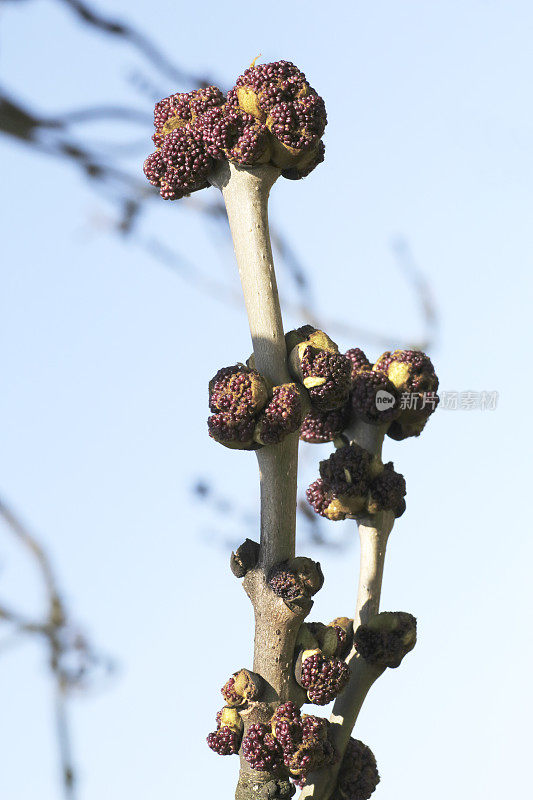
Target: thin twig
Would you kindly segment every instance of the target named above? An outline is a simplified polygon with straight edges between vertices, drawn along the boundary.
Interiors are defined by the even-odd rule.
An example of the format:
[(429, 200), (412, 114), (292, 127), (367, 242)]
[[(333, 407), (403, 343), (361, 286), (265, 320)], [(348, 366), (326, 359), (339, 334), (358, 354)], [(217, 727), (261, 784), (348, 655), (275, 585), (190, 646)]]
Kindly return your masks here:
[[(324, 768), (311, 775), (300, 795), (300, 800), (311, 797), (321, 800), (328, 800), (334, 790), (342, 759), (363, 703), (371, 687), (384, 670), (369, 664), (359, 656), (354, 645), (345, 660), (351, 670), (348, 685), (335, 700), (330, 718), (330, 733), (332, 742), (341, 759), (336, 764), (328, 768)], [(379, 611), (379, 607), (387, 542), (394, 523), (394, 515), (390, 512), (381, 512), (370, 517), (358, 520), (361, 549), (358, 590), (354, 620), (354, 630)], [(348, 439), (380, 458), (387, 426), (374, 426), (358, 420), (345, 432)]]
[[(68, 695), (71, 688), (84, 685), (87, 668), (95, 665), (100, 661), (92, 652), (86, 640), (78, 634), (69, 622), (61, 597), (49, 556), (37, 539), (20, 520), (4, 501), (0, 499), (0, 515), (17, 541), (33, 559), (46, 590), (46, 610), (42, 621), (33, 621), (2, 603), (0, 607), (0, 619), (15, 627), (13, 637), (0, 643), (0, 648), (4, 653), (7, 646), (21, 640), (23, 635), (32, 634), (42, 636), (48, 648), (49, 665), (54, 681), (54, 702), (57, 738), (63, 791), (65, 800), (75, 800), (75, 773), (68, 713)], [(69, 667), (67, 656), (77, 655), (79, 665), (75, 668)]]

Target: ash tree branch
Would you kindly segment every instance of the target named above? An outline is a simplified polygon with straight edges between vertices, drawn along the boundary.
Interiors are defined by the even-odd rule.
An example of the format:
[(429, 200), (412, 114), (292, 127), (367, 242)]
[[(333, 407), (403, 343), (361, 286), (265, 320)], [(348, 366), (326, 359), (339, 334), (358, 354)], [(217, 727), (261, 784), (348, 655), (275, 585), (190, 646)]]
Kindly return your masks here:
[[(271, 567), (294, 556), (295, 543), (298, 437), (296, 433), (289, 436), (280, 444), (262, 447), (257, 451), (261, 491), (261, 535), (258, 567), (245, 574), (244, 587), (252, 602), (255, 614), (254, 671), (261, 675), (267, 686), (263, 702), (244, 715), (245, 731), (251, 723), (268, 722), (276, 705), (294, 697), (300, 692), (291, 669), (297, 635), (305, 613), (292, 612), (267, 586), (267, 576)], [(255, 366), (274, 386), (289, 381), (286, 348), (268, 225), (268, 198), (270, 189), (280, 174), (279, 168), (267, 165), (244, 169), (223, 161), (210, 180), (222, 191), (233, 239), (254, 350)], [(272, 774), (254, 771), (241, 754), (241, 765), (235, 800), (247, 800), (261, 796), (262, 786), (272, 780)]]
[[(300, 795), (300, 800), (311, 797), (317, 800), (329, 800), (335, 788), (342, 759), (364, 701), (371, 687), (386, 669), (368, 664), (353, 646), (345, 660), (351, 671), (347, 686), (335, 700), (330, 718), (332, 743), (342, 758), (332, 767), (322, 769), (310, 777)], [(387, 543), (394, 524), (394, 513), (382, 511), (367, 518), (358, 519), (358, 525), (361, 548), (358, 590), (354, 618), (354, 631), (362, 624), (366, 624), (379, 610)], [(381, 459), (383, 441), (388, 426), (375, 426), (358, 420), (345, 432), (348, 439)]]

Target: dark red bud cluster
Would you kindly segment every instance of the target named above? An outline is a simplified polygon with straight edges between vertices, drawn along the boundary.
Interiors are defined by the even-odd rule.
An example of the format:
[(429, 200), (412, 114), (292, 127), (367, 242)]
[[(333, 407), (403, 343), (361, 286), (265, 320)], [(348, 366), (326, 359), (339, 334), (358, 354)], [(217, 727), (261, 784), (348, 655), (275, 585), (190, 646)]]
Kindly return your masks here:
[(340, 353), (334, 353), (308, 346), (301, 357), (301, 368), (304, 384), (308, 390), (312, 405), (319, 411), (331, 411), (342, 407), (348, 399), (351, 383), (351, 368), (349, 360)]
[(383, 465), (372, 458), (371, 454), (354, 443), (339, 448), (327, 459), (320, 462), (320, 478), (311, 484), (306, 493), (307, 499), (317, 513), (331, 520), (342, 520), (348, 517), (356, 517), (366, 513), (370, 514), (390, 510), (398, 517), (404, 513), (406, 506), (405, 502), (406, 486), (404, 477), (394, 471), (392, 462)]
[(209, 747), (215, 752), (220, 755), (232, 755), (238, 753), (242, 738), (243, 724), (236, 710), (231, 708), (225, 707), (218, 712), (216, 716), (217, 729), (208, 735), (206, 740)]
[(295, 179), (306, 177), (324, 158), (324, 146), (321, 139), (327, 122), (324, 102), (306, 81), (305, 75), (289, 62), (280, 62), (250, 67), (237, 81), (235, 86), (225, 97), (215, 85), (184, 93), (176, 93), (158, 102), (154, 110), (155, 133), (152, 138), (157, 150), (147, 158), (144, 164), (144, 172), (151, 184), (158, 187), (163, 199), (175, 199), (208, 186), (207, 176), (218, 161), (225, 159), (244, 166), (266, 163), (279, 167), (286, 178)]
[(213, 414), (208, 420), (209, 435), (220, 443), (230, 448), (252, 450), (261, 446), (279, 443), (288, 435), (297, 431), (302, 421), (302, 409), (300, 391), (297, 385), (293, 383), (282, 384), (270, 390), (261, 375), (256, 371), (242, 364), (220, 369), (209, 384), (209, 405)]
[(240, 742), (242, 737), (237, 732), (226, 726), (224, 726), (213, 732), (208, 735), (206, 740), (209, 747), (215, 752), (220, 755), (232, 755), (238, 753)]
[(242, 751), (245, 759), (253, 769), (261, 771), (278, 772), (283, 768), (283, 751), (281, 745), (272, 734), (268, 726), (260, 723), (250, 725), (244, 738), (242, 744)]
[(383, 469), (370, 483), (369, 492), (367, 503), (367, 509), (371, 514), (381, 511), (393, 511), (396, 518), (402, 516), (406, 509), (406, 503), (405, 499), (406, 491), (406, 482), (403, 475), (395, 471), (392, 462), (388, 462)]
[(297, 573), (293, 570), (289, 569), (286, 565), (282, 564), (272, 568), (268, 576), (268, 584), (274, 593), (285, 601), (292, 602), (300, 599), (305, 596), (305, 591)]
[(242, 702), (242, 698), (235, 690), (235, 676), (232, 676), (221, 689), (221, 692), (227, 704), (231, 706), (238, 706)]
[[(321, 140), (327, 121), (324, 101), (308, 83), (304, 74), (293, 63), (281, 61), (271, 64), (264, 64), (250, 67), (237, 81), (229, 102), (252, 114), (256, 119), (264, 123), (272, 136), (272, 162), (283, 169), (289, 171), (287, 177), (294, 178), (301, 177), (323, 159)], [(292, 170), (301, 171), (301, 175), (295, 174)]]
[(268, 445), (280, 443), (286, 436), (297, 431), (302, 423), (302, 407), (300, 391), (295, 383), (286, 383), (273, 388), (272, 397), (260, 415), (258, 419), (255, 431), (255, 439), (259, 444)]
[(438, 390), (438, 379), (433, 365), (429, 357), (421, 351), (411, 350), (397, 350), (393, 352), (387, 351), (375, 362), (373, 369), (385, 372), (393, 383), (400, 391), (419, 392), (429, 392)]
[(228, 706), (233, 707), (241, 706), (250, 700), (257, 700), (261, 693), (263, 688), (263, 682), (260, 676), (246, 669), (242, 669), (233, 674), (222, 688), (221, 692)]
[(350, 361), (352, 365), (352, 380), (359, 373), (362, 371), (367, 371), (372, 369), (372, 365), (363, 351), (359, 348), (353, 348), (346, 351), (345, 355)]
[(359, 740), (351, 738), (349, 742), (342, 761), (337, 780), (337, 786), (332, 796), (332, 800), (369, 800), (380, 780), (375, 757), (369, 747)]
[(380, 424), (389, 423), (400, 415), (400, 397), (399, 393), (394, 385), (383, 372), (371, 370), (363, 370), (356, 374), (353, 379), (351, 393), (352, 412), (354, 416), (370, 424)]
[(320, 705), (325, 705), (335, 698), (344, 688), (349, 680), (350, 669), (344, 661), (335, 657), (326, 658), (322, 653), (314, 653), (302, 661), (300, 683), (306, 690), (310, 702)]
[(301, 714), (295, 703), (289, 702), (278, 707), (272, 719), (272, 732), (282, 748), (283, 754), (283, 762), (292, 777), (298, 785), (302, 785), (306, 775), (316, 769), (335, 763), (337, 755), (329, 737), (330, 726), (328, 721), (311, 715)]
[[(304, 419), (301, 429), (301, 439), (311, 443), (322, 443), (335, 440), (357, 420), (375, 425), (388, 424), (387, 434), (396, 441), (419, 435), (438, 404), (438, 380), (429, 357), (420, 351), (399, 350), (384, 353), (373, 366), (361, 348), (351, 348), (344, 356), (351, 364), (349, 399), (344, 406), (329, 412), (323, 410), (324, 397), (328, 395), (329, 385), (306, 386), (314, 406)], [(334, 356), (334, 350), (328, 349), (330, 356), (321, 355), (315, 366), (312, 362), (313, 351), (311, 348), (302, 360), (306, 376), (318, 378), (321, 371), (321, 361), (325, 363)], [(309, 326), (300, 330), (308, 335), (315, 330)]]
[(351, 408), (349, 402), (342, 407), (333, 411), (323, 412), (312, 409), (304, 418), (300, 430), (300, 439), (309, 443), (326, 443), (332, 441), (341, 434), (344, 429), (348, 426), (351, 415)]
[(420, 435), (428, 419), (438, 406), (439, 400), (437, 393), (439, 382), (433, 364), (427, 355), (420, 351), (406, 350), (398, 350), (393, 352), (387, 351), (378, 359), (373, 368), (386, 374), (388, 378), (395, 386), (400, 396), (400, 413), (392, 422), (387, 432), (392, 439), (399, 440)]
[(359, 626), (354, 634), (354, 641), (355, 647), (361, 657), (375, 666), (384, 668), (388, 667), (395, 668), (399, 666), (405, 655), (413, 649), (416, 643), (417, 631), (416, 617), (406, 612), (381, 612), (371, 618), (368, 623)]
[(362, 447), (352, 444), (340, 448), (330, 455), (328, 459), (321, 461), (319, 467), (320, 475), (327, 489), (331, 491), (336, 495), (348, 495), (361, 496), (367, 492), (370, 478), (370, 469), (372, 462), (372, 455)]
[(284, 600), (289, 606), (293, 603), (309, 598), (318, 592), (323, 584), (323, 574), (319, 563), (303, 557), (298, 557), (275, 565), (268, 574), (268, 585), (276, 595)]
[(278, 707), (272, 718), (272, 732), (282, 747), (284, 753), (293, 752), (302, 740), (302, 733), (301, 714), (299, 708), (291, 701), (288, 702)]

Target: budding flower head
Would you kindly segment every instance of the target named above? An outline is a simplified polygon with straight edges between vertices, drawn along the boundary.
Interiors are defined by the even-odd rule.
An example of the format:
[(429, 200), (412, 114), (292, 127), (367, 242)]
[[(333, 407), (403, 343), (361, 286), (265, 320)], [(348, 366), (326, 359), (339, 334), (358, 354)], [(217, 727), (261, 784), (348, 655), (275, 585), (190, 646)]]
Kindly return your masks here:
[(335, 657), (327, 657), (319, 651), (308, 651), (303, 653), (297, 663), (297, 673), (296, 677), (301, 686), (306, 689), (309, 701), (318, 705), (325, 705), (335, 698), (344, 688), (349, 680), (350, 668), (345, 662)]
[(321, 461), (319, 468), (325, 489), (350, 506), (352, 513), (356, 513), (364, 508), (370, 480), (372, 476), (373, 460), (369, 452), (356, 444), (351, 444), (340, 448), (330, 455), (328, 459)]
[(439, 382), (432, 363), (428, 356), (420, 351), (406, 350), (397, 350), (392, 353), (387, 351), (378, 359), (373, 369), (385, 372), (401, 394), (401, 410), (399, 415), (391, 424), (387, 432), (391, 438), (398, 440), (420, 435), (429, 417), (436, 410), (439, 400), (437, 393)]
[(324, 751), (320, 741), (313, 739), (303, 740), (288, 756), (284, 761), (291, 774), (297, 776), (306, 775), (324, 765)]
[(372, 369), (372, 365), (363, 351), (359, 348), (353, 348), (345, 352), (345, 356), (350, 360), (352, 367), (352, 381), (356, 375), (363, 371), (368, 371)]
[(225, 100), (224, 96), (216, 86), (209, 86), (186, 93), (176, 93), (156, 103), (154, 111), (154, 126), (157, 134), (164, 137), (177, 127), (184, 127), (199, 115), (214, 107), (221, 106)]
[(374, 365), (373, 370), (385, 372), (390, 380), (400, 391), (417, 393), (434, 391), (438, 390), (438, 379), (431, 361), (427, 355), (420, 351), (412, 350), (397, 350), (392, 353), (388, 351), (382, 354)]
[(384, 668), (388, 667), (395, 668), (399, 666), (405, 655), (413, 649), (416, 643), (416, 618), (405, 612), (381, 612), (370, 619), (368, 623), (359, 626), (354, 634), (354, 644), (360, 655), (369, 663), (377, 667)]
[(268, 583), (273, 592), (283, 599), (290, 608), (292, 603), (308, 599), (322, 587), (324, 579), (320, 564), (304, 557), (297, 557), (281, 563), (272, 568), (268, 576)]
[(343, 520), (360, 512), (363, 504), (360, 497), (352, 497), (345, 495), (341, 497), (337, 497), (332, 491), (327, 489), (323, 480), (319, 478), (310, 485), (306, 491), (307, 500), (314, 509), (316, 513), (332, 521), (336, 521)]
[(207, 738), (207, 744), (212, 750), (220, 755), (229, 755), (236, 754), (239, 749), (243, 731), (243, 723), (238, 713), (234, 708), (225, 707), (217, 713), (217, 730), (209, 734)]
[(266, 404), (268, 397), (268, 391), (265, 381), (258, 372), (242, 364), (238, 364), (233, 366), (220, 369), (209, 383), (209, 403), (211, 411), (232, 413), (237, 420), (251, 417)]
[(302, 381), (308, 392), (312, 404), (318, 411), (329, 411), (342, 407), (346, 402), (349, 394), (351, 370), (350, 364), (346, 357), (338, 353), (331, 353), (324, 350), (319, 350), (310, 345), (305, 348), (302, 354), (299, 365), (299, 370), (303, 377)]
[(287, 176), (293, 179), (304, 176), (298, 170), (306, 174), (320, 162), (321, 140), (327, 121), (324, 101), (308, 83), (304, 74), (292, 62), (280, 61), (269, 64), (252, 65), (237, 80), (235, 88), (228, 96), (228, 105), (237, 106), (266, 126), (271, 135), (272, 149), (272, 163), (284, 170), (290, 170)]
[(373, 457), (367, 450), (354, 443), (350, 443), (338, 448), (329, 458), (320, 462), (320, 478), (309, 487), (306, 494), (309, 502), (318, 514), (335, 521), (360, 516), (365, 512), (372, 514), (382, 511), (392, 510), (397, 518), (404, 513), (406, 506), (404, 498), (406, 491), (405, 478), (394, 470), (392, 462), (383, 465), (378, 457)]
[(253, 769), (261, 771), (268, 771), (272, 772), (278, 770), (283, 767), (283, 751), (281, 745), (272, 734), (268, 726), (260, 723), (250, 725), (244, 738), (242, 744), (242, 750), (244, 758)]
[(259, 122), (252, 116), (237, 108), (228, 106), (212, 108), (197, 121), (195, 127), (200, 131), (207, 153), (212, 157), (218, 160), (226, 159), (243, 166), (249, 166), (268, 162), (271, 154), (268, 130), (265, 125)]
[[(185, 195), (204, 188), (208, 187), (207, 176), (212, 165), (212, 161), (205, 151), (200, 137), (194, 129), (189, 126), (175, 128), (169, 132), (162, 141), (161, 148), (158, 152), (165, 168), (164, 174), (159, 179), (160, 194), (166, 199), (179, 199)], [(150, 176), (146, 170), (146, 161), (145, 163), (145, 172), (150, 181)]]
[(254, 435), (255, 441), (263, 445), (278, 444), (288, 435), (298, 430), (302, 420), (302, 405), (300, 391), (296, 383), (286, 383), (273, 388), (272, 397), (260, 415), (257, 422)]
[(286, 562), (272, 568), (268, 576), (268, 584), (274, 593), (288, 603), (294, 602), (302, 599), (306, 597), (306, 593), (302, 583), (297, 573), (289, 568)]
[(218, 730), (210, 733), (206, 739), (208, 746), (215, 752), (220, 755), (232, 755), (238, 753), (242, 736), (238, 734), (228, 727), (222, 727)]
[(338, 346), (323, 332), (315, 329), (311, 326), (303, 326), (302, 328), (289, 332), (286, 336), (287, 351), (289, 355), (289, 368), (294, 378), (304, 385), (308, 392), (314, 410), (324, 412), (341, 408), (347, 401), (351, 384), (351, 368), (349, 360), (338, 352)]
[(303, 734), (300, 709), (291, 701), (279, 706), (273, 715), (271, 723), (272, 733), (280, 744), (285, 754), (294, 752), (303, 739)]
[(337, 754), (329, 739), (330, 726), (327, 720), (310, 715), (302, 714), (292, 701), (278, 707), (272, 718), (272, 733), (282, 747), (284, 764), (288, 769), (292, 777), (301, 780), (311, 771), (333, 763), (337, 760)]
[(300, 430), (300, 439), (308, 443), (323, 443), (330, 442), (340, 435), (349, 424), (351, 408), (349, 402), (340, 408), (332, 411), (322, 412), (312, 409), (304, 418)]
[(371, 514), (381, 511), (385, 511), (390, 510), (394, 512), (396, 518), (400, 517), (404, 512), (406, 508), (405, 496), (406, 494), (406, 484), (404, 476), (394, 470), (393, 463), (389, 462), (383, 466), (383, 470), (370, 482), (369, 492), (367, 502), (367, 510)]
[(353, 415), (358, 418), (370, 424), (382, 424), (390, 422), (400, 414), (400, 397), (398, 391), (394, 385), (383, 372), (368, 370), (362, 370), (355, 375), (352, 382), (351, 399)]
[(380, 780), (375, 758), (370, 748), (361, 741), (351, 738), (349, 742), (342, 761), (337, 780), (337, 785), (331, 800), (369, 800)]
[(233, 707), (240, 706), (250, 700), (257, 700), (261, 695), (263, 688), (263, 681), (261, 677), (255, 673), (243, 669), (233, 674), (233, 675), (222, 688), (221, 692), (229, 707)]
[(211, 411), (215, 413), (207, 420), (210, 436), (225, 446), (241, 449), (254, 449), (255, 416), (265, 405), (268, 399), (268, 390), (265, 381), (258, 372), (242, 364), (238, 364), (218, 371), (209, 384), (209, 403)]
[(244, 449), (256, 449), (261, 446), (278, 444), (288, 435), (297, 431), (302, 421), (302, 410), (301, 389), (294, 383), (288, 383), (270, 388), (260, 374), (253, 367), (240, 364), (219, 370), (209, 384), (210, 409), (215, 413), (208, 421), (209, 434), (219, 442), (229, 447)]
[(304, 74), (289, 61), (250, 67), (238, 80), (235, 87), (225, 97), (217, 87), (211, 86), (185, 93), (176, 93), (156, 103), (154, 114), (155, 133), (152, 138), (158, 150), (147, 158), (144, 165), (145, 174), (152, 185), (157, 186), (163, 199), (175, 199), (208, 186), (207, 174), (213, 170), (217, 161), (228, 160), (245, 167), (268, 163), (281, 169), (283, 176), (293, 180), (305, 177), (324, 159), (324, 146), (321, 138), (327, 121), (323, 100), (307, 82)]

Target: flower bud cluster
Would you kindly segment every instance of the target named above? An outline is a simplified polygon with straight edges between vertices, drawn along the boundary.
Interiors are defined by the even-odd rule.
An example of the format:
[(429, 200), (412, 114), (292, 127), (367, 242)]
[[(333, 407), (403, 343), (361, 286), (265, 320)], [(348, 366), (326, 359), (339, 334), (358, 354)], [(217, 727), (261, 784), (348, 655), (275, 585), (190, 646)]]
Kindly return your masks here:
[(351, 738), (349, 742), (342, 761), (337, 780), (337, 785), (332, 796), (332, 800), (369, 800), (380, 780), (375, 757), (369, 747), (359, 740)]
[(400, 396), (400, 411), (398, 415), (392, 422), (387, 432), (392, 439), (399, 440), (420, 435), (430, 416), (435, 411), (439, 401), (437, 393), (439, 382), (433, 364), (427, 355), (420, 351), (406, 350), (397, 350), (392, 353), (388, 351), (383, 354), (374, 365), (373, 370), (378, 371), (386, 375), (396, 389)]
[(328, 720), (311, 715), (302, 714), (298, 708), (293, 702), (289, 701), (277, 708), (272, 718), (271, 725), (272, 734), (281, 747), (284, 765), (292, 779), (301, 786), (309, 773), (322, 767), (334, 764), (339, 759), (330, 739), (330, 725)]
[(389, 667), (394, 668), (398, 667), (406, 654), (412, 650), (416, 643), (417, 633), (416, 618), (407, 612), (382, 612), (373, 616), (368, 623), (360, 625), (354, 633), (354, 645), (359, 654), (369, 663), (375, 666), (383, 668)]
[(349, 395), (344, 405), (331, 411), (320, 409), (320, 397), (302, 421), (300, 439), (310, 443), (322, 443), (335, 440), (352, 424), (358, 420), (374, 425), (387, 425), (387, 432), (390, 437), (398, 440), (419, 435), (439, 401), (436, 391), (438, 387), (438, 380), (429, 357), (420, 351), (398, 350), (393, 353), (386, 351), (373, 366), (361, 349), (355, 347), (344, 354), (351, 364)]
[(263, 688), (263, 679), (257, 674), (241, 668), (241, 670), (233, 674), (222, 688), (221, 692), (228, 706), (235, 707), (243, 705), (249, 701), (256, 700), (261, 696)]
[(336, 450), (328, 459), (320, 462), (320, 478), (313, 482), (307, 490), (307, 499), (318, 514), (333, 521), (391, 510), (397, 518), (404, 513), (406, 507), (404, 498), (406, 491), (405, 481), (402, 475), (394, 471), (392, 461), (384, 465), (363, 448), (355, 444), (348, 444)]
[(324, 579), (320, 564), (304, 557), (297, 557), (281, 563), (273, 567), (268, 574), (268, 584), (272, 591), (290, 607), (307, 600), (319, 591), (323, 584)]
[(319, 705), (325, 705), (335, 698), (345, 687), (350, 677), (350, 668), (344, 661), (334, 656), (327, 656), (319, 650), (308, 650), (301, 653), (297, 661), (296, 670), (296, 678), (299, 684), (306, 690), (309, 702)]
[(300, 391), (296, 384), (289, 383), (271, 388), (257, 371), (243, 364), (236, 365), (219, 370), (209, 383), (209, 401), (210, 409), (213, 413), (208, 420), (209, 435), (218, 442), (229, 448), (251, 450), (267, 445), (279, 443), (288, 435), (298, 430), (302, 419), (302, 408)]
[(208, 735), (206, 740), (209, 747), (215, 752), (220, 755), (232, 755), (238, 753), (243, 733), (243, 723), (237, 710), (227, 706), (217, 713), (217, 729)]
[(172, 94), (157, 103), (154, 110), (155, 133), (152, 138), (157, 149), (144, 161), (144, 172), (150, 183), (158, 188), (163, 199), (177, 199), (208, 186), (208, 176), (219, 160), (228, 160), (244, 167), (268, 163), (281, 169), (283, 177), (299, 180), (309, 174), (324, 158), (323, 134), (327, 121), (324, 101), (308, 83), (304, 74), (293, 63), (280, 61), (275, 63), (252, 66), (241, 75), (226, 97), (215, 85), (189, 92)]
[[(348, 400), (351, 384), (351, 364), (348, 358), (339, 353), (337, 345), (323, 332), (315, 329), (311, 326), (305, 326), (287, 334), (286, 338), (289, 361), (289, 368), (293, 377), (308, 390), (313, 412), (332, 412), (343, 408)], [(337, 424), (331, 419), (330, 424)]]

